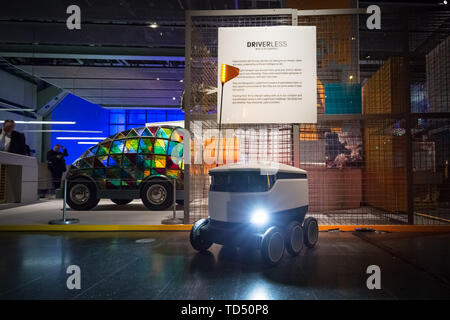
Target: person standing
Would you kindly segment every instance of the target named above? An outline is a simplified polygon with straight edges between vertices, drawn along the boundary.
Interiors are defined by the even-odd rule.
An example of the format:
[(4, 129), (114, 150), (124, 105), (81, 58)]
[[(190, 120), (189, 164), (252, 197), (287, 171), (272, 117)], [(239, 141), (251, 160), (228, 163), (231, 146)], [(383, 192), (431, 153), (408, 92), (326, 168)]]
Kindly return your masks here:
[[(55, 144), (52, 150), (48, 151), (47, 154), (48, 169), (51, 171), (53, 185), (55, 189), (60, 189), (62, 175), (66, 170), (66, 165), (64, 157), (68, 157), (68, 153), (65, 147), (58, 144)], [(60, 151), (62, 148), (62, 152)]]
[(26, 155), (26, 147), (25, 138), (24, 134), (14, 130), (15, 128), (15, 124), (14, 120), (8, 120), (4, 121), (2, 130), (0, 128), (0, 151), (2, 151), (19, 154)]

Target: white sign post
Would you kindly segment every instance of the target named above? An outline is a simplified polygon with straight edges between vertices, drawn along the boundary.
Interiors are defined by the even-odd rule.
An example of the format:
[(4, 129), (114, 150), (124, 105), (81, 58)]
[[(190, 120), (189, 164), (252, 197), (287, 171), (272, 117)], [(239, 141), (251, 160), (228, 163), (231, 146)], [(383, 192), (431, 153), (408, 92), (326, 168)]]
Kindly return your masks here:
[[(231, 80), (225, 85), (223, 101), (222, 123), (317, 123), (317, 85), (316, 62), (316, 28), (312, 26), (277, 26), (275, 27), (241, 27), (219, 28), (218, 41), (218, 71), (222, 64), (229, 64), (240, 69), (239, 76)], [(218, 89), (218, 107), (220, 105), (221, 93)], [(218, 74), (218, 88), (222, 85)]]

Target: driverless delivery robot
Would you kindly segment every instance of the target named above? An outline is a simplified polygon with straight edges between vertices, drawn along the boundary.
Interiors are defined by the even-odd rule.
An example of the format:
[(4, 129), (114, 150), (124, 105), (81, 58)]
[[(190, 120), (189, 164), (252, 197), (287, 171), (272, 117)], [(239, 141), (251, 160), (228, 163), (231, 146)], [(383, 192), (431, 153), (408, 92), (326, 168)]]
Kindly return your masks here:
[(318, 240), (318, 223), (316, 219), (311, 217), (304, 219), (308, 208), (308, 184), (306, 171), (287, 165), (276, 163), (263, 163), (243, 164), (235, 163), (214, 168), (209, 171), (211, 178), (209, 197), (209, 219), (201, 219), (194, 224), (190, 234), (190, 241), (194, 249), (201, 251), (207, 250), (213, 243), (238, 247), (248, 247), (259, 248), (265, 262), (273, 265), (281, 260), (285, 248), (292, 256), (299, 255), (304, 243), (309, 248), (314, 247)]

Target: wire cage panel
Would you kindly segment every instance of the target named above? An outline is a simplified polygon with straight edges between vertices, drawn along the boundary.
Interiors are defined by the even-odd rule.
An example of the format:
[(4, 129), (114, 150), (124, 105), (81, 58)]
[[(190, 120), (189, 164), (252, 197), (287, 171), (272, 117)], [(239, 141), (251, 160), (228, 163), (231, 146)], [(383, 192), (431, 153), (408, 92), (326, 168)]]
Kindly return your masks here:
[[(380, 224), (441, 224), (450, 222), (450, 189), (449, 168), (450, 156), (448, 79), (449, 37), (428, 48), (423, 38), (424, 34), (416, 31), (406, 31), (407, 40), (415, 55), (407, 56), (401, 42), (406, 36), (402, 26), (394, 25), (392, 33), (396, 38), (394, 47), (387, 41), (376, 41), (374, 53), (382, 57), (372, 61), (371, 70), (363, 72), (366, 78), (361, 82), (359, 39), (361, 26), (357, 15), (350, 14), (299, 16), (297, 23), (292, 14), (284, 14), (228, 16), (190, 16), (187, 47), (190, 64), (187, 68), (188, 102), (186, 113), (186, 125), (194, 136), (196, 146), (191, 148), (192, 163), (189, 167), (190, 203), (188, 209), (190, 222), (208, 216), (207, 201), (209, 186), (208, 169), (216, 165), (217, 127), (216, 119), (217, 95), (217, 28), (223, 26), (312, 25), (317, 29), (318, 122), (314, 124), (284, 125), (224, 125), (223, 130), (220, 164), (235, 161), (270, 160), (298, 166), (308, 171), (309, 195), (309, 215), (319, 218), (320, 224), (330, 225), (345, 224), (361, 225)], [(400, 11), (386, 14), (386, 23), (401, 21)], [(381, 34), (375, 33), (372, 39), (380, 39)], [(433, 32), (431, 25), (426, 32)], [(363, 43), (367, 45), (367, 36)]]

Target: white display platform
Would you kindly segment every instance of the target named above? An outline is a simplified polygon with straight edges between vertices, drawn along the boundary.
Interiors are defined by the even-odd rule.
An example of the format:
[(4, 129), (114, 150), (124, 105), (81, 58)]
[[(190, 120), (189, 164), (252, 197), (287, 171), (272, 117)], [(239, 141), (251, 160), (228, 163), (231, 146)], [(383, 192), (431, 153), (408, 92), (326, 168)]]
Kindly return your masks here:
[[(86, 211), (80, 211), (72, 210), (67, 206), (67, 218), (76, 218), (81, 221), (76, 225), (161, 225), (162, 220), (172, 217), (172, 209), (168, 209), (164, 211), (150, 211), (144, 206), (140, 200), (134, 200), (129, 204), (121, 206), (117, 205), (106, 199), (102, 199), (94, 209)], [(0, 210), (0, 226), (11, 225), (47, 225), (50, 220), (62, 218), (63, 199), (57, 199), (49, 200), (43, 199), (38, 202), (31, 204)], [(182, 206), (177, 206), (177, 218), (184, 218), (184, 212)]]
[(39, 200), (38, 195), (38, 166), (36, 158), (12, 153), (0, 151), (0, 165), (7, 165), (7, 178), (6, 182), (7, 188), (7, 203), (18, 203), (25, 204), (34, 202)]

